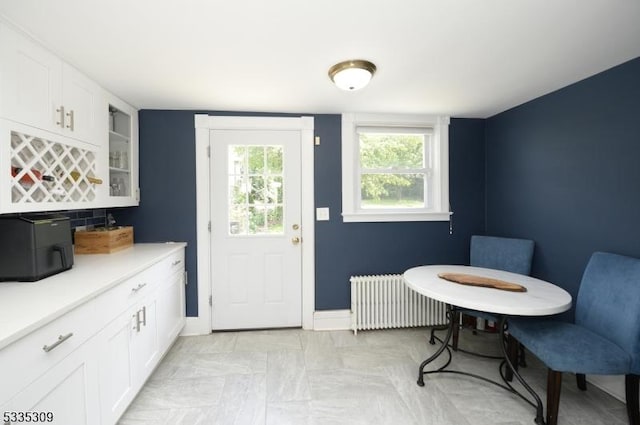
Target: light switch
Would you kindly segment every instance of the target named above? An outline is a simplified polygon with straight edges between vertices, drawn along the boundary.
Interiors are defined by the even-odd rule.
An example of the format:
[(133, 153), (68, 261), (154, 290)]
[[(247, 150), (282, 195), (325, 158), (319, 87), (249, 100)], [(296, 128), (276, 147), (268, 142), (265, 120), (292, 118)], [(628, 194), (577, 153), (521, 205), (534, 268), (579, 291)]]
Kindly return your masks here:
[(330, 217), (330, 212), (328, 207), (324, 207), (320, 208), (316, 208), (316, 217), (317, 221), (329, 221)]

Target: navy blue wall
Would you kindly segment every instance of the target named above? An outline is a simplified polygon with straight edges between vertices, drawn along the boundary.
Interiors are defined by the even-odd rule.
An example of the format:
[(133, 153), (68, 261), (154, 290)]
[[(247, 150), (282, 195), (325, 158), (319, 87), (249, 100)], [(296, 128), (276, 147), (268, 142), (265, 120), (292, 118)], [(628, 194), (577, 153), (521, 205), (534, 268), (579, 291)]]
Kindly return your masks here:
[(139, 174), (141, 193), (141, 199), (139, 207), (110, 210), (118, 224), (134, 225), (134, 242), (182, 241), (187, 243), (185, 263), (189, 283), (186, 290), (188, 316), (197, 316), (196, 215), (195, 154), (195, 142), (194, 113), (181, 111), (143, 111), (139, 112)]
[(490, 118), (486, 121), (487, 191), (486, 229), (488, 234), (532, 238), (536, 243), (532, 274), (551, 281), (576, 294), (584, 268), (592, 252), (599, 250), (640, 257), (640, 133), (637, 128), (640, 117), (640, 57), (622, 65)]
[[(484, 120), (453, 119), (450, 128), (450, 194), (454, 217), (454, 233), (450, 236), (448, 223), (440, 222), (416, 223), (341, 223), (341, 170), (340, 135), (341, 123), (339, 115), (315, 115), (315, 134), (321, 137), (321, 145), (315, 149), (315, 198), (317, 207), (331, 207), (331, 220), (327, 222), (316, 222), (316, 310), (350, 308), (348, 278), (354, 274), (397, 273), (415, 265), (435, 263), (466, 263), (468, 259), (468, 247), (470, 235), (484, 231)], [(195, 162), (194, 137), (194, 111), (170, 111), (142, 110), (139, 115), (140, 137), (140, 174), (141, 202), (139, 207), (113, 211), (120, 224), (134, 224), (136, 242), (147, 242), (171, 240), (188, 242), (186, 264), (189, 277), (187, 292), (187, 316), (197, 316)], [(223, 113), (227, 115), (266, 115), (246, 113)]]
[(350, 308), (349, 276), (364, 274), (399, 273), (414, 265), (441, 263), (467, 263), (470, 234), (484, 231), (484, 120), (470, 120), (452, 119), (450, 127), (450, 198), (454, 212), (453, 235), (449, 235), (449, 222), (359, 223), (343, 223), (341, 217), (341, 124), (340, 115), (316, 117), (315, 131), (321, 138), (321, 144), (316, 150), (315, 173), (316, 207), (330, 207), (331, 221), (316, 222), (316, 310)]

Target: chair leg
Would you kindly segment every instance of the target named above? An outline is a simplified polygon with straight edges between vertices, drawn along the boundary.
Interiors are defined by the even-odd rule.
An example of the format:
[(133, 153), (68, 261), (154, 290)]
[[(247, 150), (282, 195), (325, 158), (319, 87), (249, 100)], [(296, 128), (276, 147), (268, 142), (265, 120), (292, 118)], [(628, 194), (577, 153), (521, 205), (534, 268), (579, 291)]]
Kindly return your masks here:
[(630, 425), (640, 425), (640, 404), (639, 399), (640, 375), (629, 374), (625, 376), (625, 391), (627, 410)]
[(562, 373), (551, 369), (548, 370), (547, 389), (547, 406), (546, 425), (557, 425), (559, 405), (561, 389)]
[[(511, 363), (516, 371), (518, 370), (518, 349), (521, 344), (512, 336), (508, 334), (507, 339), (507, 354)], [(505, 374), (505, 379), (509, 382), (511, 382), (513, 378), (513, 371), (508, 367), (506, 367)]]
[(578, 373), (576, 374), (577, 386), (580, 390), (585, 391), (587, 390), (586, 381), (586, 376), (587, 375)]
[(519, 366), (526, 367), (527, 367), (525, 355), (525, 349), (524, 345), (520, 344), (519, 345), (519, 355), (518, 360)]
[(456, 311), (453, 312), (453, 315), (452, 319), (454, 323), (453, 333), (452, 340), (452, 347), (454, 351), (458, 351), (458, 346), (460, 327), (460, 312), (456, 310)]

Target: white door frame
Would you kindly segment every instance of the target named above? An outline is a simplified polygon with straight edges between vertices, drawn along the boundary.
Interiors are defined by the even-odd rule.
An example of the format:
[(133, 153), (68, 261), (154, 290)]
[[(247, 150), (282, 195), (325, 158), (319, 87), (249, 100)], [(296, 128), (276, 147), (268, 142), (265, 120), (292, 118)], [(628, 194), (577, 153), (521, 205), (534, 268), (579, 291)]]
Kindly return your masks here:
[(187, 317), (187, 323), (182, 333), (184, 335), (206, 334), (211, 332), (211, 308), (210, 303), (211, 287), (210, 234), (209, 228), (210, 214), (210, 163), (209, 159), (210, 129), (232, 129), (289, 130), (299, 130), (301, 134), (301, 194), (302, 266), (302, 329), (313, 329), (313, 324), (315, 305), (315, 276), (314, 183), (314, 117), (252, 117), (230, 116), (212, 116), (205, 114), (195, 114), (196, 184), (197, 215), (196, 219), (197, 239), (198, 317)]

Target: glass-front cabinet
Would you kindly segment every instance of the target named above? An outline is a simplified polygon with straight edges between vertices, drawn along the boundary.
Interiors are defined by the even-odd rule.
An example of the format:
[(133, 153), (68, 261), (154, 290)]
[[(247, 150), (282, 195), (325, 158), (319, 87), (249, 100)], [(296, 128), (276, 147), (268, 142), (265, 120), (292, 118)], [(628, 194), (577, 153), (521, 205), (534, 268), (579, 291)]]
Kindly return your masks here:
[(138, 174), (138, 132), (136, 114), (136, 110), (125, 103), (115, 98), (110, 98), (108, 106), (108, 132), (109, 136), (108, 149), (108, 176), (109, 206), (125, 206), (138, 205), (139, 201)]

